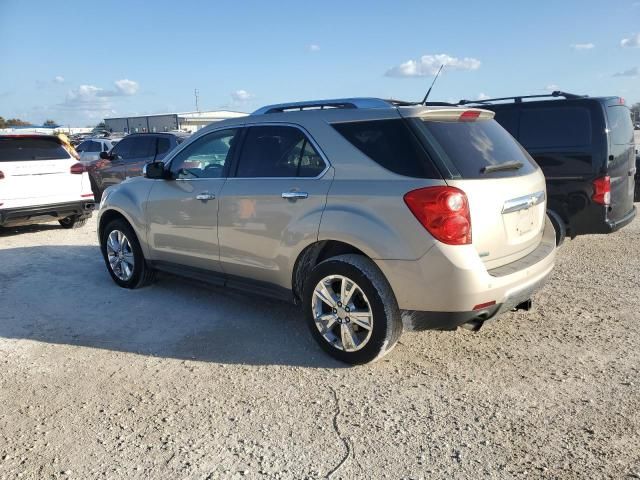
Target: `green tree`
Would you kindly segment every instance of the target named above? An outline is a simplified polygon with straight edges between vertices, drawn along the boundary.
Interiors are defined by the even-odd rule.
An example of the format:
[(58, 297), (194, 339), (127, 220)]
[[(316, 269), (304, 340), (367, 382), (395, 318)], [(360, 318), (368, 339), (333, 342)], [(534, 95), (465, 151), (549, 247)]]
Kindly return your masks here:
[(640, 102), (633, 104), (631, 108), (631, 109), (633, 113), (634, 122), (639, 123), (640, 123)]
[(47, 119), (43, 124), (43, 126), (48, 127), (54, 127), (58, 126), (58, 123), (53, 120), (49, 119)]
[(10, 118), (12, 119), (7, 119), (5, 122), (5, 127), (26, 126), (32, 125), (30, 124), (32, 123), (15, 118)]

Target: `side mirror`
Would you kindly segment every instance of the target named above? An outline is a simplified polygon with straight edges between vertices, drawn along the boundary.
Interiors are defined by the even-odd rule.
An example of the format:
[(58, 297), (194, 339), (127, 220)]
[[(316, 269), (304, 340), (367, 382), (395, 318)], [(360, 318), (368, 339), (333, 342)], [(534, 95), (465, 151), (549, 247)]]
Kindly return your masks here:
[(103, 152), (105, 151), (101, 152), (100, 151), (99, 158), (103, 160), (111, 160), (112, 158), (112, 156), (107, 152)]
[(164, 162), (152, 162), (146, 164), (143, 168), (143, 177), (151, 179), (164, 179), (168, 178)]

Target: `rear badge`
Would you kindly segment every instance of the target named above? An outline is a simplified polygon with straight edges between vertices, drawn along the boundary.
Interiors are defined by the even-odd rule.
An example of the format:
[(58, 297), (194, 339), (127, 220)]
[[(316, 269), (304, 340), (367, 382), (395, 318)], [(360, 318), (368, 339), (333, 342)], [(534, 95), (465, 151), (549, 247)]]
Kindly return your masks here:
[(482, 257), (486, 257), (490, 255), (490, 252), (483, 252), (479, 253), (479, 255), (482, 259)]

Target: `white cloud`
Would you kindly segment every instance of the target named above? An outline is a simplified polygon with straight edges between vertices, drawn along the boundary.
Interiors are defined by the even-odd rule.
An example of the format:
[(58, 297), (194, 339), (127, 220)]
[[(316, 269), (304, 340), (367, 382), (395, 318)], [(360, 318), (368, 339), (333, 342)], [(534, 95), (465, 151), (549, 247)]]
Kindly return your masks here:
[(316, 44), (311, 44), (307, 46), (307, 50), (310, 52), (316, 52), (320, 51), (320, 46)]
[(114, 82), (116, 87), (117, 91), (124, 95), (128, 96), (133, 95), (138, 91), (139, 87), (138, 82), (127, 79), (122, 79)]
[(634, 33), (636, 34), (632, 34), (629, 38), (623, 38), (619, 44), (623, 47), (640, 48), (640, 33)]
[(614, 72), (613, 77), (636, 77), (640, 76), (640, 68), (636, 67), (634, 67), (627, 70), (620, 72), (615, 73)]
[(241, 89), (235, 91), (230, 93), (231, 97), (234, 102), (242, 103), (246, 102), (254, 97), (254, 95), (245, 90)]
[(557, 84), (549, 84), (545, 86), (545, 90), (553, 92), (553, 91), (557, 91), (561, 89), (560, 88)]
[(486, 95), (487, 94), (481, 92), (481, 93), (478, 94), (476, 99), (479, 100), (486, 100), (490, 98), (490, 96)]
[(65, 82), (65, 78), (62, 76), (59, 75), (55, 77), (54, 80), (55, 83), (61, 84)]
[(481, 64), (480, 60), (471, 57), (459, 58), (453, 57), (447, 54), (437, 54), (435, 55), (424, 55), (418, 59), (414, 60), (409, 60), (388, 70), (384, 75), (392, 77), (420, 77), (431, 76), (436, 74), (441, 65), (445, 65), (444, 70), (477, 70)]
[(579, 51), (586, 50), (590, 50), (596, 47), (593, 43), (579, 43), (577, 44), (573, 44), (569, 46), (573, 49)]

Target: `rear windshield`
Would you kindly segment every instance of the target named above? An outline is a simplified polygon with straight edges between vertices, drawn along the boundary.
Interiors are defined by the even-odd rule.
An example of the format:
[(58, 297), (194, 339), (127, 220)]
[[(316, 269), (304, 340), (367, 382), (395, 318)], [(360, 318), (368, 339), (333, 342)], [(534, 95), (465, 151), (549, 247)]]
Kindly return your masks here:
[(616, 105), (607, 107), (608, 126), (611, 143), (619, 145), (626, 145), (634, 143), (634, 137), (633, 124), (631, 118), (631, 112), (629, 108), (623, 105)]
[(0, 162), (41, 160), (64, 159), (69, 159), (70, 155), (63, 147), (56, 138), (8, 137), (0, 137)]
[(394, 119), (390, 120), (379, 120), (338, 123), (332, 125), (342, 136), (372, 160), (388, 170), (401, 175), (420, 178), (442, 178), (428, 156), (424, 148), (406, 123), (401, 119)]
[[(452, 176), (470, 179), (475, 178), (499, 178), (525, 175), (534, 172), (537, 167), (526, 152), (503, 127), (494, 120), (480, 120), (471, 122), (423, 120), (415, 118), (411, 120), (434, 153), (445, 165), (449, 169)], [(497, 166), (508, 167), (496, 170)]]

